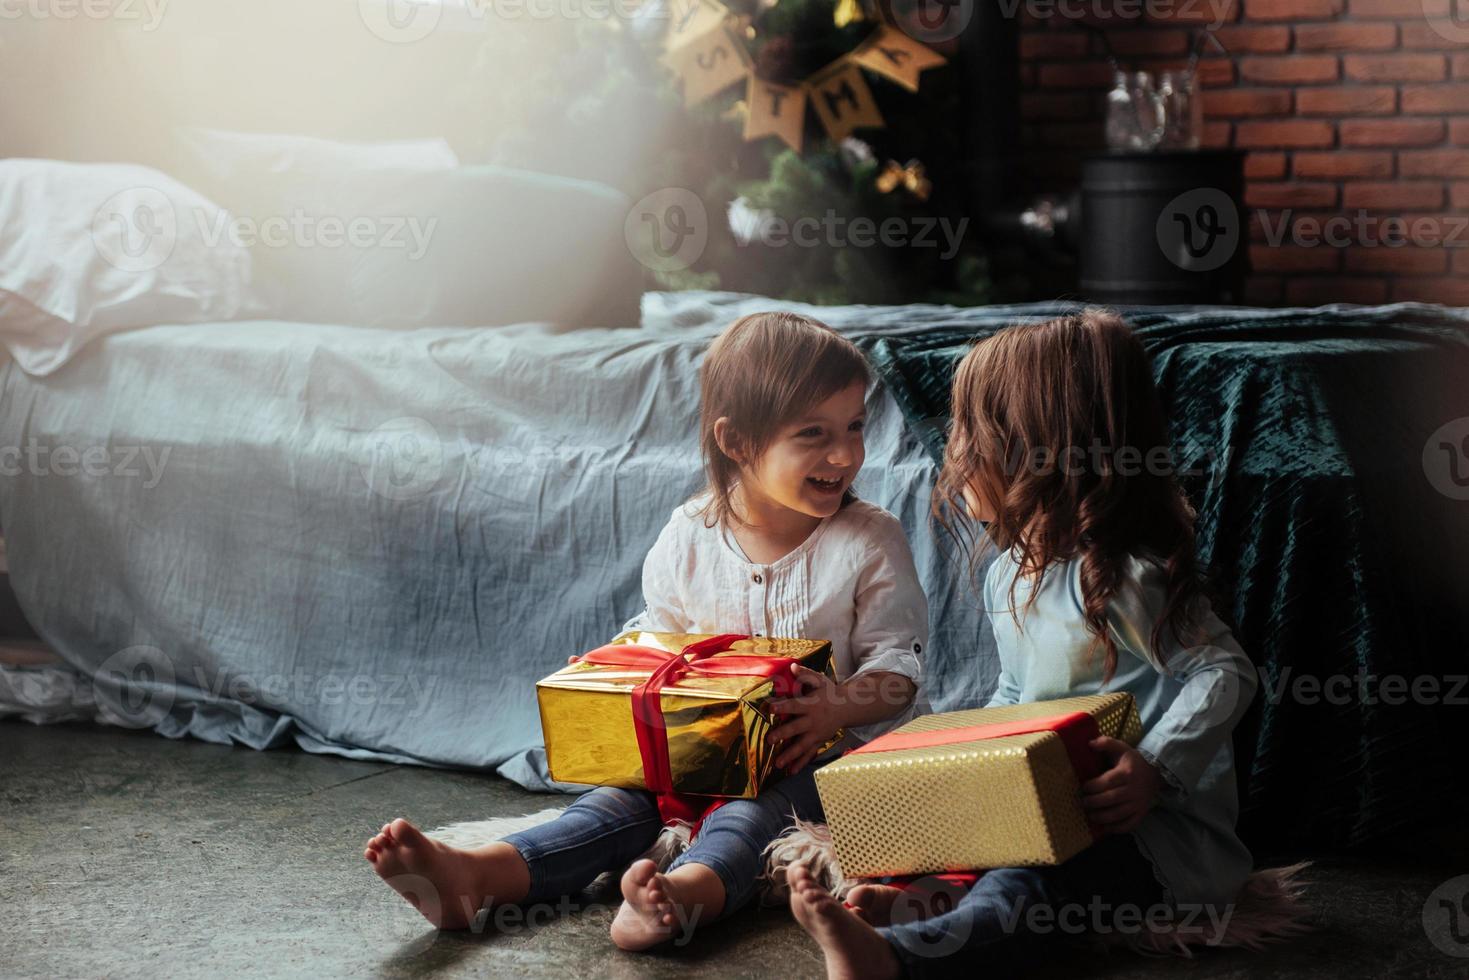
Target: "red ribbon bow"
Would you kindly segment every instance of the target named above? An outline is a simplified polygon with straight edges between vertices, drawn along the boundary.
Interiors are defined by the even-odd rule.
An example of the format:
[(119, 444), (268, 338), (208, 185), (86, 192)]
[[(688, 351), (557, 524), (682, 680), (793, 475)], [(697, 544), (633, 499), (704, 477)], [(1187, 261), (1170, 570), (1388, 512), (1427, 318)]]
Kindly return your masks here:
[(632, 711), (646, 787), (658, 796), (658, 806), (664, 821), (687, 820), (698, 823), (723, 802), (674, 793), (666, 724), (661, 705), (661, 691), (690, 673), (714, 676), (750, 676), (772, 679), (775, 696), (785, 697), (795, 693), (797, 687), (789, 668), (794, 661), (787, 657), (750, 655), (714, 656), (731, 649), (733, 643), (751, 638), (746, 634), (722, 634), (689, 645), (677, 654), (655, 647), (630, 644), (611, 644), (593, 650), (576, 659), (592, 664), (650, 669), (652, 674), (632, 691)]

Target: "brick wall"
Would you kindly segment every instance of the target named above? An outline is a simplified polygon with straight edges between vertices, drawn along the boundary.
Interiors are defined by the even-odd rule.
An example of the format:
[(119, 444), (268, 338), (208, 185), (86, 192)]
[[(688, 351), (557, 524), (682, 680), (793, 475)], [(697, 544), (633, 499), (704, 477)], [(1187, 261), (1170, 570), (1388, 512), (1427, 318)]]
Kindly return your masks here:
[[(1232, 0), (1135, 0), (1126, 8), (1123, 0), (1077, 0), (1070, 6), (1037, 1), (1020, 6), (1022, 168), (1027, 192), (1074, 187), (1080, 154), (1103, 148), (1102, 104), (1112, 79), (1101, 39), (1079, 21), (1097, 26), (1126, 68), (1181, 68), (1194, 31), (1213, 21), (1229, 57), (1211, 53), (1201, 63), (1206, 145), (1246, 150), (1246, 209), (1251, 228), (1249, 302), (1266, 305), (1419, 300), (1469, 306), (1469, 18), (1434, 24), (1434, 16), (1449, 18), (1451, 0)], [(1372, 244), (1386, 237), (1410, 242), (1398, 248)], [(1313, 246), (1318, 227), (1333, 239)]]

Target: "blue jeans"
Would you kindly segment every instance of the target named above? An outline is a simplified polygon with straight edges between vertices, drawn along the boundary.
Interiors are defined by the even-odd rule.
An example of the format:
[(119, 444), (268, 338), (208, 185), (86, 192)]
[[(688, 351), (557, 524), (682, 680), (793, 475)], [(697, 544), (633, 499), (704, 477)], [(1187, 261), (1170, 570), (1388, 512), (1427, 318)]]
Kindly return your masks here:
[[(653, 794), (644, 791), (602, 787), (581, 795), (553, 821), (504, 838), (519, 852), (530, 870), (530, 889), (524, 903), (543, 902), (581, 891), (602, 873), (627, 866), (652, 845), (663, 827)], [(820, 822), (824, 817), (812, 774), (825, 760), (766, 788), (756, 798), (730, 800), (705, 819), (691, 847), (673, 862), (672, 868), (693, 862), (705, 865), (717, 873), (725, 888), (724, 914), (740, 908), (753, 896), (758, 878), (764, 870), (763, 851), (767, 845), (793, 824), (793, 817)]]
[(980, 970), (1002, 976), (1022, 976), (1034, 971), (1045, 948), (1054, 948), (1057, 936), (1082, 932), (1094, 927), (1126, 929), (1123, 917), (1159, 908), (1165, 896), (1148, 859), (1141, 853), (1131, 833), (1105, 837), (1060, 866), (990, 870), (945, 913), (923, 920), (897, 924), (878, 930), (891, 945), (906, 976), (925, 977), (973, 976)]

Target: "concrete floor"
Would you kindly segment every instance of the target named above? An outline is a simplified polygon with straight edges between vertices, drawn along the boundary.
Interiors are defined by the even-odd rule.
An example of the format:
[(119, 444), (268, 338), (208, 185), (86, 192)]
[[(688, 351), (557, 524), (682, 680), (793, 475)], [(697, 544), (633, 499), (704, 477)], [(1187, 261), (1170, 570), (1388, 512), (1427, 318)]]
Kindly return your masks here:
[[(0, 722), (0, 975), (28, 977), (155, 977), (232, 976), (816, 977), (821, 973), (819, 953), (782, 910), (743, 913), (678, 949), (651, 955), (622, 954), (605, 937), (613, 911), (608, 899), (541, 925), (495, 934), (438, 934), (376, 878), (361, 857), (362, 842), (389, 817), (402, 814), (426, 826), (535, 811), (555, 802), (486, 776), (357, 762), (290, 751), (264, 753), (107, 729)], [(1124, 978), (1296, 976), (1350, 978), (1469, 976), (1469, 958), (1452, 958), (1427, 940), (1422, 917), (1426, 897), (1459, 868), (1358, 858), (1321, 860), (1314, 875), (1319, 931), (1265, 953), (1212, 950), (1194, 960), (1145, 960), (1123, 951), (1104, 956), (1072, 954), (1035, 975)]]

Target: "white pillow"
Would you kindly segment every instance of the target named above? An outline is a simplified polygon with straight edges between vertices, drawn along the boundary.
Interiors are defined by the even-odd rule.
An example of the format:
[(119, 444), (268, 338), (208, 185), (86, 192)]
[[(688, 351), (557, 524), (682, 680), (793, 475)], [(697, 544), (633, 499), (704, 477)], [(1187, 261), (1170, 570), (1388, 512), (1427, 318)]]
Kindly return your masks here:
[(178, 132), (187, 150), (200, 159), (214, 177), (233, 180), (265, 173), (307, 175), (335, 174), (359, 170), (408, 170), (431, 171), (452, 170), (459, 166), (458, 157), (447, 141), (440, 138), (428, 138), (367, 142), (347, 142), (293, 134), (255, 133), (189, 127)]
[(0, 159), (0, 339), (25, 371), (42, 376), (57, 369), (90, 340), (105, 333), (158, 324), (228, 320), (257, 310), (251, 294), (251, 256), (229, 233), (231, 216), (201, 195), (156, 169), (130, 164), (81, 164), (39, 159)]

